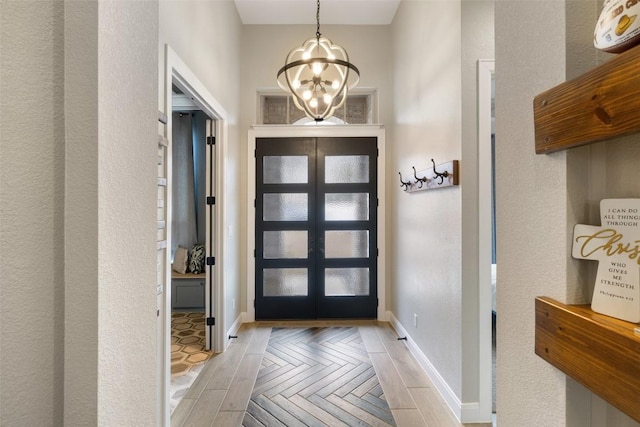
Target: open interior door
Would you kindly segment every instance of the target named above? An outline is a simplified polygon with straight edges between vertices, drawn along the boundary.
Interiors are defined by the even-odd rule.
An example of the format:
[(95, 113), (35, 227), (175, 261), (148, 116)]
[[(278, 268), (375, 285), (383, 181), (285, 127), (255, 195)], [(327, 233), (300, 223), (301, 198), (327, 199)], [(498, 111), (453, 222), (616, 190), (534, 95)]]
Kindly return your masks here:
[(216, 316), (215, 309), (215, 280), (216, 276), (215, 271), (216, 267), (215, 262), (216, 232), (215, 234), (216, 214), (215, 181), (215, 167), (216, 163), (215, 154), (215, 121), (207, 119), (206, 124), (206, 230), (206, 241), (205, 245), (206, 249), (205, 268), (206, 277), (205, 294), (205, 314), (206, 324), (205, 328), (206, 340), (206, 349), (210, 350), (214, 349), (215, 327)]

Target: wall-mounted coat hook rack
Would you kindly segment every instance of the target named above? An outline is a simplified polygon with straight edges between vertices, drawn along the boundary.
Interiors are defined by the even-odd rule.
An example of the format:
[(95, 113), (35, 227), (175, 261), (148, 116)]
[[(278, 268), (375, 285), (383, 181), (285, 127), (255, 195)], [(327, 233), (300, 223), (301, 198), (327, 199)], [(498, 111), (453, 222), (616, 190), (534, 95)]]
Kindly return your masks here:
[(424, 183), (428, 182), (428, 179), (425, 177), (427, 176), (419, 177), (417, 175), (415, 166), (412, 166), (414, 175), (416, 182), (417, 185), (418, 183), (419, 188), (422, 188)]
[(399, 172), (401, 185), (405, 192), (414, 192), (459, 185), (459, 162), (455, 160), (436, 165), (434, 160), (431, 159), (433, 166), (427, 169), (417, 171), (415, 167), (412, 167), (415, 180), (404, 181), (401, 172)]
[(412, 184), (411, 181), (403, 181), (402, 175), (401, 172), (399, 172), (401, 185), (399, 186), (404, 187), (404, 190), (407, 191)]

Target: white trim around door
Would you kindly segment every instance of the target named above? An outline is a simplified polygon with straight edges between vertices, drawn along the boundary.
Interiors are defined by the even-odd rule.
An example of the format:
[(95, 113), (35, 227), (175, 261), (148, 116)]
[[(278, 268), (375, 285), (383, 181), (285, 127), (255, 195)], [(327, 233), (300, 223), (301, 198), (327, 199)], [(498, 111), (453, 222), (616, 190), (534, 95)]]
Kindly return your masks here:
[(379, 200), (377, 221), (378, 233), (378, 261), (377, 284), (378, 300), (377, 319), (381, 321), (388, 321), (388, 314), (386, 310), (386, 196), (385, 188), (386, 182), (385, 158), (386, 160), (385, 131), (383, 125), (316, 125), (294, 126), (265, 126), (257, 125), (251, 127), (248, 133), (247, 156), (248, 171), (247, 196), (247, 299), (246, 303), (247, 311), (243, 316), (244, 322), (255, 322), (255, 309), (254, 305), (255, 295), (255, 260), (253, 256), (255, 247), (255, 217), (254, 202), (256, 195), (256, 176), (254, 155), (257, 138), (330, 137), (376, 137), (378, 141), (378, 202)]
[(492, 399), (492, 350), (491, 346), (492, 334), (490, 319), (492, 308), (491, 264), (492, 242), (491, 232), (492, 226), (492, 171), (493, 167), (492, 154), (492, 82), (495, 71), (495, 60), (478, 60), (477, 66), (478, 90), (478, 219), (479, 237), (478, 235), (479, 297), (479, 357), (478, 362), (479, 384), (479, 404), (469, 408), (462, 413), (462, 422), (472, 422), (489, 419), (491, 413)]
[[(212, 189), (216, 199), (217, 213), (214, 224), (207, 224), (207, 233), (210, 227), (214, 228), (213, 235), (217, 237), (214, 246), (214, 254), (217, 266), (214, 270), (214, 277), (207, 277), (207, 282), (213, 281), (213, 305), (210, 310), (217, 318), (214, 327), (213, 339), (209, 342), (214, 353), (224, 351), (228, 341), (224, 329), (224, 244), (221, 230), (225, 230), (226, 218), (224, 204), (226, 197), (223, 177), (225, 172), (223, 159), (228, 146), (227, 113), (199, 79), (169, 46), (165, 44), (164, 91), (164, 111), (167, 118), (166, 130), (169, 152), (167, 162), (168, 170), (171, 170), (172, 105), (172, 85), (176, 85), (194, 104), (215, 122), (216, 152), (214, 165), (207, 165), (213, 167), (215, 184)], [(163, 374), (157, 386), (162, 388), (161, 415), (160, 425), (168, 426), (170, 422), (170, 398), (169, 394), (171, 355), (170, 357), (171, 339), (171, 263), (168, 255), (166, 263), (162, 317), (164, 328), (163, 333), (164, 341), (157, 344), (163, 347), (163, 356), (161, 361)], [(167, 209), (171, 210), (171, 181), (170, 176), (167, 180)], [(169, 227), (167, 242), (168, 247), (171, 247), (171, 236)], [(167, 219), (167, 226), (170, 227), (170, 213)]]

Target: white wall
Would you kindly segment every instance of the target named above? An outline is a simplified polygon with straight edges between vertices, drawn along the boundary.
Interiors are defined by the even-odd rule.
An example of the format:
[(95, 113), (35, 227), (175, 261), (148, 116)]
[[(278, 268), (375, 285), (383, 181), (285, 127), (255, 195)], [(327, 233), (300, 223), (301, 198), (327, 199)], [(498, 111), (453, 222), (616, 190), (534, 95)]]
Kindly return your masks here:
[(0, 425), (155, 425), (155, 249), (156, 182), (157, 110), (157, 4), (152, 2), (2, 2), (2, 127), (0, 239), (3, 250), (1, 303), (2, 323)]
[(2, 318), (0, 333), (0, 425), (62, 425), (64, 292), (64, 269), (62, 248), (64, 244), (64, 167), (63, 64), (63, 10), (61, 2), (8, 2), (0, 3), (0, 253), (0, 311)]
[[(157, 255), (155, 250), (157, 236), (157, 62), (158, 5), (154, 2), (136, 2), (102, 1), (99, 8), (98, 67), (99, 78), (98, 89), (98, 227), (99, 277), (98, 320), (98, 425), (155, 425), (156, 405), (156, 364), (151, 362), (156, 357), (156, 316)], [(135, 349), (135, 357), (122, 349)], [(131, 102), (123, 102), (128, 96)]]
[[(222, 204), (227, 226), (221, 233), (223, 240), (223, 255), (217, 264), (223, 269), (225, 302), (225, 315), (223, 328), (225, 332), (236, 320), (240, 313), (240, 296), (243, 282), (240, 277), (240, 260), (245, 257), (240, 251), (240, 241), (243, 225), (240, 214), (242, 196), (245, 186), (245, 180), (240, 171), (240, 163), (245, 154), (246, 132), (240, 132), (238, 126), (240, 114), (240, 57), (241, 25), (234, 3), (230, 1), (164, 0), (160, 2), (160, 18), (159, 47), (162, 69), (164, 69), (164, 45), (168, 44), (203, 84), (227, 113), (226, 122), (228, 126), (228, 141), (227, 150), (223, 153), (225, 169), (224, 183), (225, 189), (224, 197), (217, 195), (217, 201)], [(233, 310), (233, 300), (237, 301)]]
[[(497, 401), (499, 425), (537, 426), (575, 426), (594, 425), (606, 427), (639, 426), (634, 422), (570, 379), (534, 354), (534, 297), (545, 294), (568, 304), (589, 301), (593, 279), (593, 267), (582, 261), (571, 260), (570, 253), (572, 228), (577, 223), (597, 223), (599, 201), (603, 198), (640, 196), (638, 161), (639, 151), (636, 136), (547, 155), (535, 155), (532, 106), (533, 96), (591, 68), (606, 57), (592, 49), (591, 31), (601, 8), (600, 2), (556, 1), (496, 2), (496, 78), (498, 245), (498, 346)], [(531, 37), (542, 33), (545, 37)]]
[[(479, 227), (489, 228), (489, 224), (479, 225), (478, 217), (479, 189), (478, 159), (479, 153), (478, 126), (478, 70), (477, 60), (482, 59), (494, 59), (494, 0), (484, 1), (471, 0), (461, 2), (462, 21), (461, 31), (462, 37), (462, 159), (461, 187), (462, 195), (462, 298), (461, 314), (462, 324), (462, 382), (461, 401), (468, 405), (485, 397), (489, 406), (490, 392), (489, 376), (485, 376), (483, 384), (480, 378), (481, 371), (486, 371), (490, 367), (479, 365), (481, 344), (482, 339), (485, 346), (485, 357), (482, 362), (489, 364), (490, 327), (489, 288), (480, 293), (479, 280), (480, 274), (485, 274), (488, 280), (490, 272), (490, 254), (485, 255), (486, 265), (479, 266)], [(487, 421), (490, 416), (490, 407), (486, 407), (481, 410)], [(480, 391), (483, 386), (487, 396), (480, 396)], [(485, 150), (488, 141), (484, 141)], [(480, 304), (481, 297), (485, 297)]]
[[(459, 400), (462, 391), (461, 378), (461, 308), (462, 300), (461, 267), (461, 187), (407, 194), (394, 184), (389, 193), (393, 207), (390, 236), (392, 236), (391, 293), (391, 310)], [(412, 2), (401, 2), (392, 26), (393, 102), (393, 129), (390, 147), (392, 154), (389, 170), (407, 172), (414, 166), (419, 170), (431, 166), (431, 157), (438, 163), (461, 158), (462, 71), (461, 56), (461, 6), (459, 2)], [(413, 313), (418, 315), (417, 328), (413, 326)], [(462, 162), (462, 175), (466, 171)]]
[(65, 321), (64, 336), (65, 363), (76, 368), (65, 370), (64, 405), (65, 419), (79, 425), (96, 423), (98, 407), (98, 355), (99, 281), (99, 227), (98, 178), (99, 135), (98, 112), (99, 107), (98, 90), (99, 71), (98, 60), (98, 2), (77, 2), (65, 7), (65, 101), (64, 110), (67, 124), (65, 137), (65, 168), (69, 173), (69, 179), (65, 179), (65, 244), (64, 250), (65, 268), (65, 309)]
[[(498, 423), (505, 425), (531, 426), (535, 425), (556, 426), (565, 425), (566, 413), (564, 376), (534, 354), (534, 298), (539, 295), (547, 295), (564, 301), (566, 294), (568, 225), (566, 215), (567, 201), (566, 152), (547, 156), (536, 156), (534, 152), (532, 100), (535, 95), (564, 80), (566, 64), (564, 3), (560, 2), (496, 2), (496, 97), (497, 251), (500, 290), (497, 294), (498, 330), (497, 342), (498, 350), (497, 392)], [(545, 34), (545, 37), (532, 37), (531, 34)]]
[[(156, 407), (156, 317), (156, 254), (154, 248), (156, 244), (157, 144), (157, 2), (101, 2), (95, 3), (72, 2), (65, 5), (66, 66), (69, 74), (65, 76), (65, 116), (67, 132), (65, 150), (65, 221), (65, 318), (65, 423), (72, 425), (94, 424), (105, 425), (155, 425)], [(122, 349), (135, 349), (135, 357)]]

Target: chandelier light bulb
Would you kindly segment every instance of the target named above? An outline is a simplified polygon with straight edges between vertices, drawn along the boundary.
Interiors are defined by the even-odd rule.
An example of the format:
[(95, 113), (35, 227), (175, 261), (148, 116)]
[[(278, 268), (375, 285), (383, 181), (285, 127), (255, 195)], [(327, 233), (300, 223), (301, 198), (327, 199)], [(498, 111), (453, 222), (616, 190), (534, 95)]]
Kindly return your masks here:
[(290, 94), (296, 107), (301, 110), (310, 118), (318, 122), (332, 116), (337, 108), (343, 105), (347, 97), (347, 93), (357, 85), (359, 78), (359, 69), (349, 62), (349, 57), (345, 49), (322, 36), (320, 32), (320, 0), (317, 0), (317, 29), (315, 37), (308, 39), (299, 47), (292, 49), (286, 58), (284, 66), (278, 71), (277, 76), (278, 85)]

